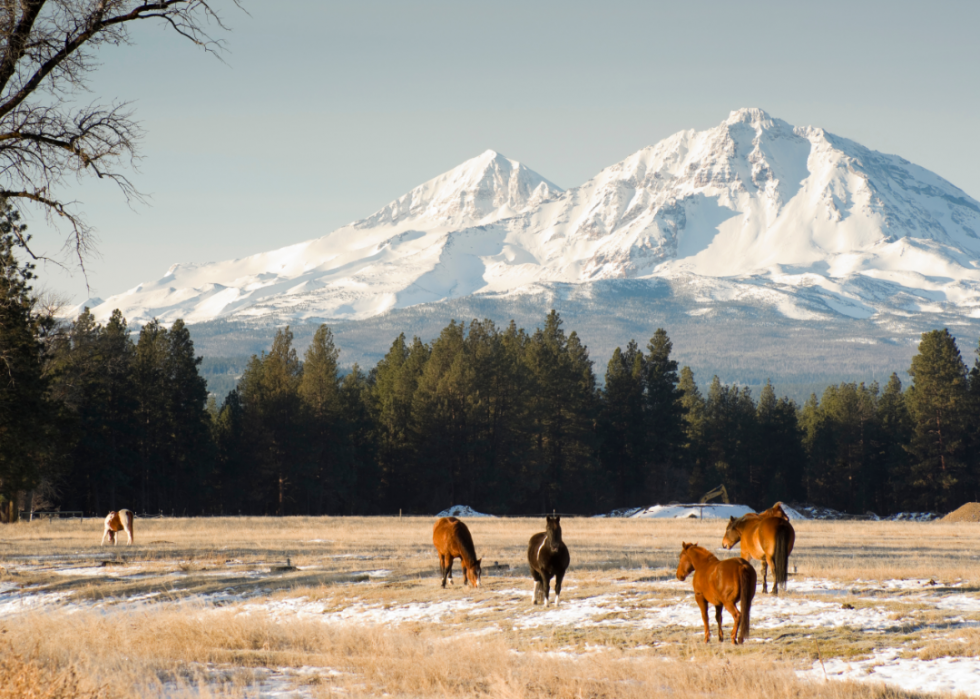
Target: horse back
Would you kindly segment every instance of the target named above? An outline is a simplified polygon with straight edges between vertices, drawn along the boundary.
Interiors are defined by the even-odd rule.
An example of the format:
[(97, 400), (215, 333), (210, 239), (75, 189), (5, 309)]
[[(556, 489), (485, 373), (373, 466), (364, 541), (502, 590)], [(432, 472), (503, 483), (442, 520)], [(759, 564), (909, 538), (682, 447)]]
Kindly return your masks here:
[(785, 531), (788, 535), (788, 553), (791, 553), (795, 542), (795, 531), (789, 521), (780, 517), (769, 517), (758, 521), (757, 535), (760, 549), (771, 555), (774, 551), (777, 538), (781, 531)]
[(464, 522), (454, 517), (445, 517), (438, 520), (434, 526), (433, 537), (433, 543), (441, 554), (460, 558), (466, 562), (476, 561), (475, 548), (470, 532)]
[(695, 591), (701, 593), (710, 604), (717, 605), (722, 604), (727, 601), (735, 601), (739, 599), (741, 592), (741, 583), (745, 569), (750, 572), (754, 593), (755, 575), (755, 570), (749, 562), (742, 558), (736, 557), (722, 560), (716, 560), (696, 570), (692, 583)]

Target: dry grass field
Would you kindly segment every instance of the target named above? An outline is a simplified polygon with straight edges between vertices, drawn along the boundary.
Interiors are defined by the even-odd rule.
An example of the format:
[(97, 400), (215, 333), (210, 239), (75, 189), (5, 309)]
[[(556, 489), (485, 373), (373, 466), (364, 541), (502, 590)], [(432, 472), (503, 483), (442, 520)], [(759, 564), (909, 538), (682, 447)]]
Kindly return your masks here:
[(527, 538), (543, 528), (543, 519), (467, 519), (484, 567), (483, 584), (477, 591), (465, 586), (456, 561), (456, 586), (441, 590), (431, 531), (434, 518), (225, 518), (135, 520), (136, 545), (99, 546), (102, 521), (42, 521), (0, 527), (0, 697), (120, 697), (125, 696), (262, 697), (669, 697), (904, 697), (927, 693), (980, 695), (980, 523), (798, 522), (788, 594), (755, 596), (751, 639), (742, 647), (716, 643), (702, 644), (701, 620), (689, 585), (674, 578), (681, 541), (696, 541), (722, 556), (723, 521), (563, 518), (562, 526), (572, 559), (560, 607), (533, 607), (526, 558)]

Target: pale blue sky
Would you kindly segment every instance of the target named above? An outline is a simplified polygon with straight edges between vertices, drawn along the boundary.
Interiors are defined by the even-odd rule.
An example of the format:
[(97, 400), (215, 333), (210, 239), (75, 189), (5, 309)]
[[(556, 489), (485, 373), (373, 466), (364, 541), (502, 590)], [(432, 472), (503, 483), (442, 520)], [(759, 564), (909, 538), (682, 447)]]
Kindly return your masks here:
[[(239, 257), (312, 238), (367, 215), (418, 184), (491, 147), (564, 187), (578, 186), (606, 166), (677, 131), (717, 126), (733, 108), (756, 106), (795, 125), (811, 124), (929, 168), (980, 199), (980, 2), (670, 2), (416, 2), (373, 0), (339, 3), (322, 0), (242, 0), (249, 14), (226, 8), (228, 53), (223, 64), (160, 29), (141, 29), (136, 46), (107, 49), (91, 87), (102, 99), (133, 101), (147, 133), (135, 185), (152, 198), (131, 210), (111, 184), (91, 183), (69, 192), (98, 230), (100, 258), (90, 261), (91, 294), (106, 297), (163, 275), (171, 263)], [(40, 270), (46, 286), (80, 302), (88, 296), (80, 273), (69, 278), (50, 265)], [(35, 237), (51, 252), (64, 240), (35, 215), (28, 219)]]

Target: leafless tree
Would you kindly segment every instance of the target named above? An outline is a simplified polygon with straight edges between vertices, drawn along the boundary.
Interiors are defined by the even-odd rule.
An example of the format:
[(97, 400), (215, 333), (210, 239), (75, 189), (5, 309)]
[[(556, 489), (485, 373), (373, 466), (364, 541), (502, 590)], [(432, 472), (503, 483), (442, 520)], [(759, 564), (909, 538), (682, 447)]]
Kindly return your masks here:
[[(160, 0), (152, 3), (129, 0), (0, 0), (0, 196), (15, 205), (29, 201), (41, 207), (50, 219), (64, 221), (70, 230), (65, 245), (83, 269), (93, 244), (92, 230), (62, 195), (70, 179), (94, 177), (115, 182), (129, 202), (142, 198), (125, 173), (139, 156), (139, 144), (143, 133), (130, 108), (124, 103), (79, 105), (79, 97), (90, 91), (85, 78), (97, 68), (96, 53), (105, 45), (131, 44), (132, 23), (149, 21), (163, 23), (183, 38), (213, 53), (220, 53), (223, 45), (208, 32), (226, 29), (214, 5), (222, 0)], [(37, 260), (26, 236), (18, 236), (21, 248)], [(239, 7), (241, 0), (226, 0)]]

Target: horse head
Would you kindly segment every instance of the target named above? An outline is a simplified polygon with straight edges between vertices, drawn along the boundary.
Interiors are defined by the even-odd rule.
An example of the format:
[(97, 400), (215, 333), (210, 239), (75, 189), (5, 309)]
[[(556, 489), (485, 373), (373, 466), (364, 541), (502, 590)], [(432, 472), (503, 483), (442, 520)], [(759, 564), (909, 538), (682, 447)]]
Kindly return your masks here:
[(474, 588), (479, 588), (482, 574), (482, 570), (481, 566), (482, 558), (476, 560), (475, 564), (471, 567), (464, 567), (464, 573), (466, 582)]
[(686, 543), (682, 542), (682, 549), (676, 574), (677, 579), (681, 581), (685, 580), (688, 575), (694, 570), (694, 565), (687, 553), (690, 548), (697, 546), (697, 543)]
[(546, 541), (553, 554), (558, 552), (562, 543), (562, 533), (560, 523), (560, 516), (548, 516), (546, 527)]
[(739, 543), (741, 536), (738, 526), (739, 521), (733, 516), (731, 516), (722, 543), (722, 547), (729, 550)]

